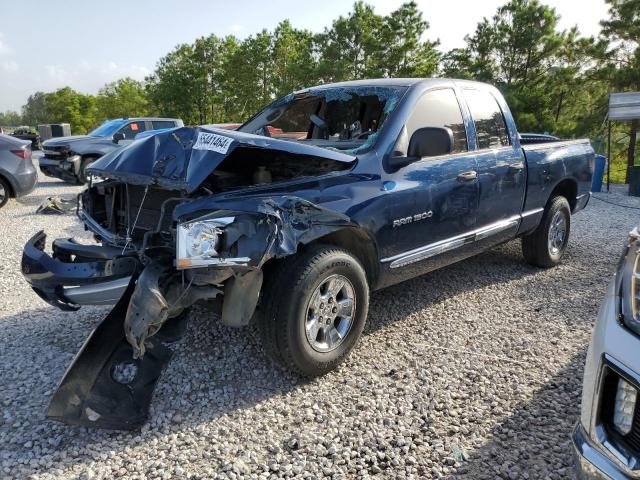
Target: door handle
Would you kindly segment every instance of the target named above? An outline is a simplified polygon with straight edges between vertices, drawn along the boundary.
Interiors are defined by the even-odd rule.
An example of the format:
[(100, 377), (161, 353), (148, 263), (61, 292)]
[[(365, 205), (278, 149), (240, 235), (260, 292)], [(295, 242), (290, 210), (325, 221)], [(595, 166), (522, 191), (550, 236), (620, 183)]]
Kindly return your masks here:
[(473, 171), (469, 171), (461, 173), (457, 176), (457, 180), (464, 182), (472, 181), (476, 179), (477, 179), (478, 175), (476, 171), (472, 170)]

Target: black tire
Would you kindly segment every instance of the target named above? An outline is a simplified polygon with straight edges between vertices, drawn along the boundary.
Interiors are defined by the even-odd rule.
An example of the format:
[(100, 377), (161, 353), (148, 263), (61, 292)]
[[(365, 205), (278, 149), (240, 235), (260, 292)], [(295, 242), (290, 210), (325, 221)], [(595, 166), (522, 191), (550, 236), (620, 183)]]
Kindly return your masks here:
[[(539, 226), (530, 234), (522, 237), (522, 249), (525, 260), (531, 265), (543, 268), (549, 268), (555, 266), (560, 263), (568, 242), (570, 232), (571, 214), (570, 206), (566, 198), (562, 196), (556, 196), (551, 199), (546, 208)], [(561, 240), (558, 236), (554, 236), (555, 240), (552, 245), (550, 234), (554, 224), (559, 218), (563, 219), (565, 228)]]
[[(349, 253), (339, 248), (321, 245), (317, 245), (279, 263), (264, 282), (262, 314), (259, 323), (259, 328), (265, 350), (279, 363), (302, 376), (311, 377), (323, 375), (336, 368), (353, 349), (363, 330), (368, 312), (369, 290), (365, 271), (357, 260)], [(318, 330), (314, 342), (308, 338), (307, 327), (310, 323), (309, 310), (312, 299), (325, 285), (329, 285), (333, 279), (344, 284), (342, 292), (346, 290), (354, 295), (350, 326), (340, 341), (329, 351), (317, 351), (325, 331), (339, 328), (343, 320), (338, 316), (334, 320), (320, 316), (327, 324)], [(334, 306), (349, 300), (334, 295)], [(330, 345), (328, 335), (326, 344)]]
[(0, 178), (0, 208), (4, 207), (7, 203), (11, 195), (11, 187), (7, 181), (1, 177)]
[(94, 157), (86, 157), (82, 158), (80, 168), (78, 175), (78, 184), (88, 184), (90, 179), (86, 171), (90, 164), (92, 164), (98, 158)]

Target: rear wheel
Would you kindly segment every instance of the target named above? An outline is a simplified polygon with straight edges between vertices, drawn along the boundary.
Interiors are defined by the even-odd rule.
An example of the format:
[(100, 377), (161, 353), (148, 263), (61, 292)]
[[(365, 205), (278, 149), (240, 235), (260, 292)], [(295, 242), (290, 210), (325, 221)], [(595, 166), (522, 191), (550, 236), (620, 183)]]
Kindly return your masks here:
[(566, 198), (562, 196), (556, 196), (550, 202), (544, 213), (543, 217), (540, 224), (534, 232), (526, 236), (522, 237), (522, 248), (525, 259), (529, 264), (540, 267), (545, 268), (553, 267), (559, 263), (566, 249), (569, 237), (570, 230), (571, 212), (569, 204)]
[(355, 345), (364, 327), (367, 315), (369, 290), (365, 273), (358, 261), (345, 250), (329, 246), (317, 246), (282, 262), (265, 283), (264, 300), (264, 314), (259, 325), (264, 346), (274, 359), (299, 374), (310, 377), (322, 375), (332, 370), (345, 359)]
[(1, 208), (6, 205), (10, 197), (10, 193), (11, 191), (10, 186), (7, 181), (0, 177), (0, 208)]

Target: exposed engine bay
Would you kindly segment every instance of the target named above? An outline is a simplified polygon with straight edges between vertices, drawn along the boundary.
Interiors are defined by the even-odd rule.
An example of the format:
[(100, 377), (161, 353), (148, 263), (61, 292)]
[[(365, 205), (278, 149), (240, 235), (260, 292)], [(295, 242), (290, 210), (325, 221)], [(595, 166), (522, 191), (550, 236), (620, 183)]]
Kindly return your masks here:
[[(248, 187), (276, 183), (289, 180), (316, 176), (344, 169), (345, 165), (329, 160), (310, 158), (303, 160), (280, 154), (268, 161), (260, 161), (267, 154), (257, 149), (252, 152), (252, 157), (235, 155), (226, 160), (204, 180), (197, 190), (188, 196), (184, 196), (179, 192), (156, 187), (146, 187), (124, 183), (116, 180), (108, 180), (91, 186), (82, 193), (82, 209), (85, 215), (102, 228), (110, 235), (98, 235), (100, 241), (113, 245), (120, 245), (129, 239), (129, 245), (144, 249), (152, 245), (159, 246), (172, 246), (175, 238), (172, 234), (172, 212), (176, 205), (187, 200)], [(157, 236), (151, 244), (151, 235)]]

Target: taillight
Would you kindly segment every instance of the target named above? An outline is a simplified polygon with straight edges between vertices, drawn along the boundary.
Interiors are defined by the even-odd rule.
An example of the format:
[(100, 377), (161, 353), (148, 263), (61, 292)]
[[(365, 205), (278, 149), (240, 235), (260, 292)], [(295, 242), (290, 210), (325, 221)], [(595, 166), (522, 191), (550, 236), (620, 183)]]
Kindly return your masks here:
[(26, 146), (24, 148), (16, 150), (11, 150), (12, 153), (26, 160), (31, 158), (31, 151), (30, 147)]

